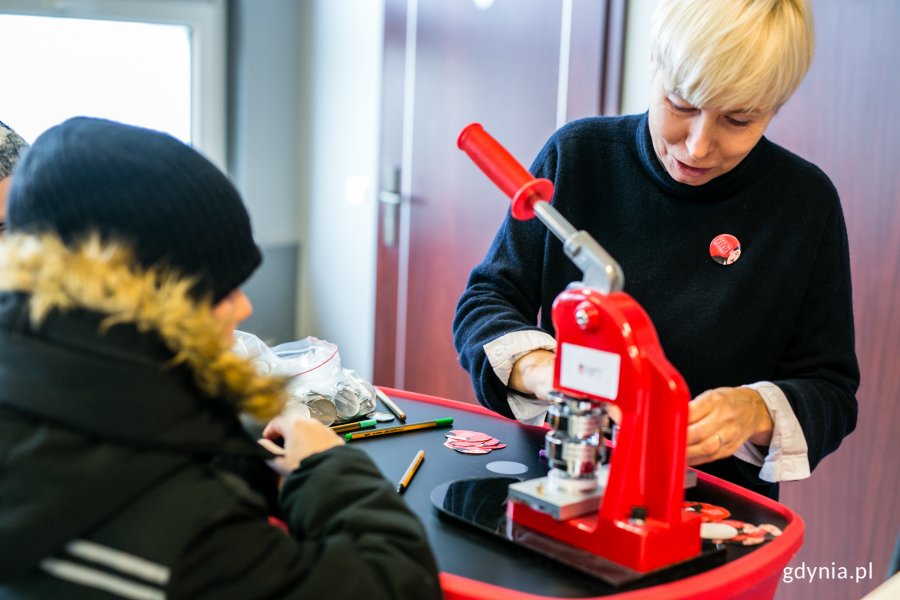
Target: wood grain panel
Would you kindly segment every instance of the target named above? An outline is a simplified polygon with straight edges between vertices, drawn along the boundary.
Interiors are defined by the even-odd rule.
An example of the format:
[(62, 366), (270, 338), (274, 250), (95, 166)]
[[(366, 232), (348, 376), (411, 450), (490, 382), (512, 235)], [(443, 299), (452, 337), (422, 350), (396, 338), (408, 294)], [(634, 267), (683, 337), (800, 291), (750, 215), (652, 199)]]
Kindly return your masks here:
[(420, 2), (419, 8), (412, 185), (405, 388), (414, 391), (474, 402), (471, 382), (458, 363), (450, 332), (456, 303), (463, 290), (471, 268), (480, 261), (508, 209), (508, 201), (455, 145), (458, 134), (469, 122), (478, 121), (527, 166), (555, 126), (561, 10), (559, 3), (537, 0), (497, 1), (488, 10), (480, 10), (471, 2)]
[(817, 31), (817, 55), (805, 83), (772, 124), (768, 136), (820, 166), (832, 179), (842, 198), (850, 245), (857, 351), (861, 366), (860, 409), (858, 427), (834, 455), (825, 459), (810, 480), (783, 485), (782, 501), (801, 515), (807, 524), (807, 539), (790, 566), (845, 567), (851, 572), (872, 562), (873, 579), (857, 582), (842, 580), (782, 583), (777, 596), (781, 600), (835, 600), (860, 597), (884, 580), (891, 553), (900, 530), (900, 462), (895, 444), (900, 423), (900, 364), (900, 307), (896, 296), (900, 286), (900, 117), (896, 106), (900, 91), (900, 54), (895, 36), (900, 17), (900, 3), (893, 0), (857, 0), (853, 2), (814, 2)]

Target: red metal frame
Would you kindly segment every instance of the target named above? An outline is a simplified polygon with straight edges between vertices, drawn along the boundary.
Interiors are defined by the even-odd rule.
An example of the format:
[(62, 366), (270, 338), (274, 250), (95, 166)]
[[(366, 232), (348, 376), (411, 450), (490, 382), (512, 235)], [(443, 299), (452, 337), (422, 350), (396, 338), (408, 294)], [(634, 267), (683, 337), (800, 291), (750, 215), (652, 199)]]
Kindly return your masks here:
[[(554, 388), (570, 395), (616, 404), (623, 412), (610, 466), (608, 482), (598, 514), (561, 521), (522, 502), (509, 502), (508, 515), (514, 521), (544, 534), (642, 572), (652, 570), (697, 556), (701, 550), (700, 515), (683, 511), (686, 433), (690, 395), (683, 378), (664, 356), (655, 329), (646, 313), (634, 299), (622, 292), (602, 294), (588, 287), (563, 291), (554, 302), (552, 315), (558, 342)], [(561, 379), (561, 366), (565, 360), (566, 344), (614, 354), (622, 358), (615, 397), (606, 397), (567, 387)], [(645, 507), (647, 517), (637, 524), (629, 521), (633, 507)], [(576, 313), (583, 315), (580, 323), (576, 319)]]
[[(622, 292), (604, 293), (583, 285), (580, 289), (566, 289), (555, 298), (552, 313), (557, 342), (554, 389), (577, 398), (616, 404), (622, 411), (617, 442), (610, 467), (607, 485), (598, 514), (561, 521), (523, 501), (510, 500), (507, 513), (510, 520), (643, 573), (697, 556), (701, 548), (699, 515), (683, 512), (684, 478), (689, 391), (682, 377), (664, 356), (656, 331), (647, 314), (633, 298)], [(512, 201), (511, 212), (516, 219), (533, 219), (537, 202), (550, 203), (554, 185), (548, 180), (534, 178), (514, 157), (476, 122), (463, 128), (456, 143)], [(618, 355), (621, 367), (613, 377), (617, 383), (611, 397), (602, 395), (598, 387), (573, 388), (561, 379), (568, 346), (588, 350), (583, 356)], [(642, 519), (630, 519), (634, 509), (641, 509)], [(579, 368), (598, 369), (595, 364), (579, 364)], [(572, 228), (561, 215), (555, 218)]]

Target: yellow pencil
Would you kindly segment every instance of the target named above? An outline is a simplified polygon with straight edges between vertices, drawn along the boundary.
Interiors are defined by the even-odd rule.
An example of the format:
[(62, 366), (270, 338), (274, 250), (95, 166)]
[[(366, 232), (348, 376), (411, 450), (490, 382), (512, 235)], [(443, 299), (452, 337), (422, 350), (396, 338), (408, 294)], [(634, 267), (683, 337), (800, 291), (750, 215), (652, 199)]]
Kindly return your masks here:
[(397, 487), (397, 491), (399, 494), (403, 494), (408, 486), (411, 480), (417, 471), (424, 459), (424, 450), (419, 450), (416, 454), (411, 463), (402, 477)]

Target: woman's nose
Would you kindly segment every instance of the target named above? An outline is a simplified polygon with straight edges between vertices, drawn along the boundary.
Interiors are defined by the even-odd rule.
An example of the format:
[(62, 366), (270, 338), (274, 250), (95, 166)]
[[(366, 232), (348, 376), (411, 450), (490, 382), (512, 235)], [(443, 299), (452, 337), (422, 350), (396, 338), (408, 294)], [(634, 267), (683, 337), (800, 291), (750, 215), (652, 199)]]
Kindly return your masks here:
[(691, 124), (686, 141), (686, 145), (688, 152), (692, 159), (701, 160), (710, 154), (714, 146), (714, 124), (713, 120), (701, 112)]

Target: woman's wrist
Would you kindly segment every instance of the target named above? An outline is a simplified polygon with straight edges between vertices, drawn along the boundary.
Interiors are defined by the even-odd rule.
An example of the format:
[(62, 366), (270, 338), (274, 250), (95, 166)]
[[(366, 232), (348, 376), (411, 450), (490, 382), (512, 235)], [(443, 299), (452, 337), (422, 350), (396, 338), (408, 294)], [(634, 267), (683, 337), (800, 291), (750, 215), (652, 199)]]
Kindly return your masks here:
[(774, 429), (774, 422), (765, 403), (762, 398), (761, 394), (755, 390), (751, 390), (754, 395), (754, 407), (757, 415), (754, 433), (750, 436), (749, 441), (757, 446), (766, 447), (770, 445)]

